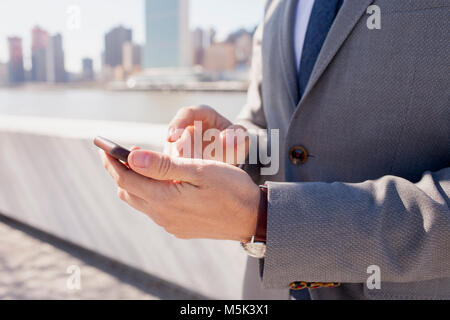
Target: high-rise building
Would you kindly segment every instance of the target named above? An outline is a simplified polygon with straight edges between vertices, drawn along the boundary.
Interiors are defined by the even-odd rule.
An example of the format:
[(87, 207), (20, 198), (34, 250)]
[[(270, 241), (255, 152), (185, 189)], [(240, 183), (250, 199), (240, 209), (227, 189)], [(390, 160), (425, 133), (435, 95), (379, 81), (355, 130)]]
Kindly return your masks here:
[(92, 81), (94, 80), (94, 76), (93, 61), (91, 58), (83, 58), (82, 61), (82, 79), (85, 81)]
[(236, 47), (236, 57), (238, 65), (250, 65), (251, 61), (252, 52), (253, 44), (253, 34), (245, 29), (239, 29), (228, 36), (226, 42), (234, 44)]
[(67, 78), (65, 69), (64, 60), (64, 54), (62, 42), (62, 37), (59, 33), (55, 35), (50, 37), (47, 48), (47, 58), (46, 62), (47, 66), (47, 81), (54, 83), (65, 82)]
[(47, 81), (47, 65), (46, 67), (47, 59), (46, 55), (49, 37), (48, 32), (47, 32), (37, 26), (32, 29), (32, 59), (31, 80), (38, 82), (43, 82)]
[(205, 43), (204, 38), (204, 33), (202, 29), (200, 28), (196, 28), (192, 33), (193, 58), (193, 65), (201, 65), (203, 62), (203, 57), (205, 45), (203, 44)]
[(196, 28), (192, 33), (192, 46), (193, 46), (192, 50), (193, 54), (192, 61), (193, 65), (202, 65), (204, 61), (205, 51), (206, 49), (211, 47), (215, 42), (215, 34), (216, 34), (215, 30), (211, 28), (207, 30), (204, 30), (200, 28)]
[(210, 30), (205, 30), (204, 33), (204, 44), (205, 48), (207, 48), (211, 46), (215, 43), (216, 37), (216, 30), (213, 28), (208, 29)]
[(188, 0), (146, 0), (145, 12), (146, 28), (146, 42), (144, 58), (144, 68), (190, 67), (192, 63), (192, 54), (190, 46), (189, 13), (189, 4)]
[(141, 68), (142, 66), (142, 53), (143, 49), (141, 45), (137, 44), (133, 44), (132, 48), (133, 64), (134, 67), (138, 67)]
[(205, 49), (203, 66), (205, 71), (209, 72), (218, 73), (222, 72), (231, 71), (235, 68), (237, 64), (236, 53), (236, 47), (233, 43), (225, 42), (220, 43), (216, 43), (209, 47), (210, 48)]
[(6, 63), (1, 63), (0, 61), (0, 86), (2, 85), (6, 85), (8, 81), (8, 68)]
[(111, 67), (121, 66), (123, 59), (123, 47), (124, 43), (132, 41), (132, 30), (124, 28), (123, 25), (115, 28), (110, 31), (105, 35), (105, 39), (104, 64)]
[(22, 39), (18, 37), (8, 37), (9, 49), (9, 56), (8, 71), (8, 75), (9, 83), (13, 84), (17, 84), (25, 82), (25, 73), (23, 60)]
[(140, 45), (132, 43), (133, 42), (126, 42), (123, 46), (123, 58), (122, 65), (125, 72), (130, 73), (136, 72), (140, 70), (141, 68), (141, 54), (142, 48)]

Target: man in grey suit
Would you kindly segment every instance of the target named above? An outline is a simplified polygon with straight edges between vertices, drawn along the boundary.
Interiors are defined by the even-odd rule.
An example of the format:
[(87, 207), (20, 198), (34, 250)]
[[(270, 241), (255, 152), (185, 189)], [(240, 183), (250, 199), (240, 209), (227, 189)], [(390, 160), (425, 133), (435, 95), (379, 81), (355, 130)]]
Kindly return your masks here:
[[(267, 2), (264, 20), (256, 32), (252, 74), (247, 103), (235, 125), (207, 107), (184, 108), (172, 122), (168, 140), (176, 146), (191, 140), (194, 121), (203, 121), (204, 129), (216, 128), (224, 133), (221, 143), (229, 145), (227, 128), (258, 132), (259, 154), (271, 154), (272, 160), (279, 158), (279, 169), (273, 176), (261, 175), (261, 169), (268, 163), (245, 164), (241, 169), (215, 161), (185, 159), (139, 150), (133, 151), (128, 160), (134, 172), (125, 170), (108, 157), (104, 157), (105, 165), (120, 185), (119, 195), (132, 206), (145, 213), (171, 233), (183, 239), (204, 238), (242, 241), (245, 250), (259, 259), (249, 258), (245, 297), (311, 299), (450, 299), (450, 158), (449, 39), (450, 29), (448, 16), (450, 7), (449, 0), (275, 0)], [(280, 141), (276, 141), (260, 129), (278, 130)], [(170, 205), (163, 203), (167, 193), (173, 198)], [(259, 193), (258, 184), (265, 184)], [(161, 198), (155, 201), (155, 191)]]

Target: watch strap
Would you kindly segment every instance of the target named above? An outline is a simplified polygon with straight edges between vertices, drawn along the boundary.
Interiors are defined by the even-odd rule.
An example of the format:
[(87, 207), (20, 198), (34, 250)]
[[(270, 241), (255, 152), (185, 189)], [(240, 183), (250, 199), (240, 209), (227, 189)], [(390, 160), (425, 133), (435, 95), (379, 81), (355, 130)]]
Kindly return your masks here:
[(258, 210), (257, 225), (254, 240), (258, 242), (264, 242), (264, 244), (267, 240), (267, 227), (268, 205), (268, 190), (267, 186), (260, 186), (260, 201)]

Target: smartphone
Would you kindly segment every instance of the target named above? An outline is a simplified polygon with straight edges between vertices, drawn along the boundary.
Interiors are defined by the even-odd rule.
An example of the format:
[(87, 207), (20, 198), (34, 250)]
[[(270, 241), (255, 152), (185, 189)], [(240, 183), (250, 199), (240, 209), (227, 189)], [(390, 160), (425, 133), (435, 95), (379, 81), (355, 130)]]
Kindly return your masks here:
[(130, 151), (123, 147), (109, 140), (102, 137), (96, 137), (94, 140), (94, 144), (101, 149), (114, 158), (126, 164), (128, 163), (128, 157), (130, 153)]

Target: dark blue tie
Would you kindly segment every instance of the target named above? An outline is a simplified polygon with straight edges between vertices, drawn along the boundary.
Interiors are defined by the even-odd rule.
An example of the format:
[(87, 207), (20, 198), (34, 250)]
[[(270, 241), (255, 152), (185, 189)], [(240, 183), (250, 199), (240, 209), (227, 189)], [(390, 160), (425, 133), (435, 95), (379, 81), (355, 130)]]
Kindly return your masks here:
[(299, 74), (299, 83), (300, 97), (302, 97), (306, 88), (315, 64), (330, 29), (338, 12), (342, 5), (343, 0), (315, 0), (310, 19), (305, 39), (300, 65)]

